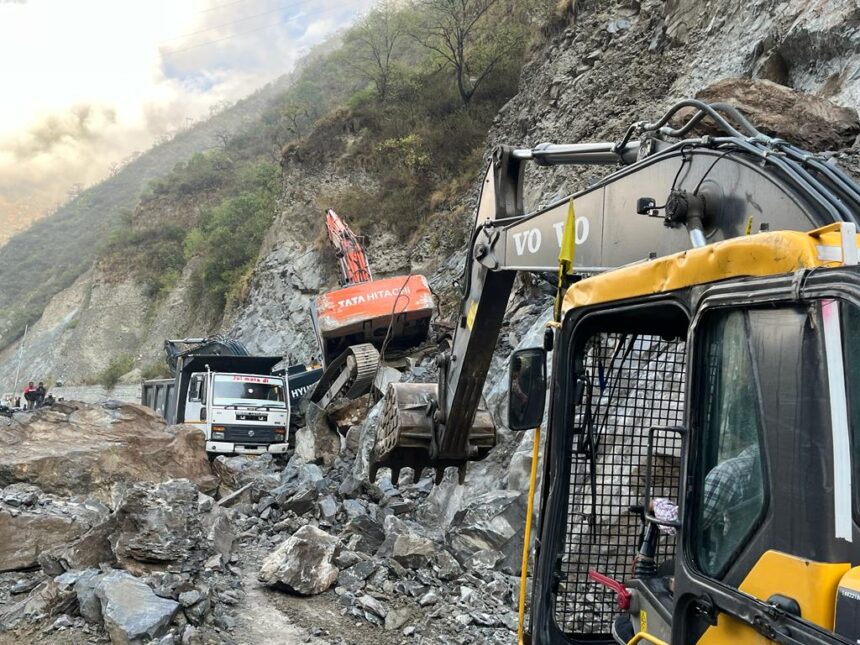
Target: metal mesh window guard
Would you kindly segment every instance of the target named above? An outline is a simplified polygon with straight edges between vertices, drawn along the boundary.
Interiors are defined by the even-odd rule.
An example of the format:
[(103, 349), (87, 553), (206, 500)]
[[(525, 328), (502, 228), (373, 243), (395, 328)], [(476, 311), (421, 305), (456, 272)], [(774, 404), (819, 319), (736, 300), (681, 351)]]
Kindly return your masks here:
[[(555, 600), (555, 619), (560, 629), (567, 634), (609, 633), (612, 622), (618, 612), (614, 593), (588, 579), (588, 571), (592, 569), (622, 581), (630, 577), (642, 527), (640, 516), (630, 510), (630, 506), (641, 505), (644, 499), (648, 432), (652, 426), (670, 426), (683, 424), (683, 411), (685, 346), (682, 340), (665, 340), (658, 336), (621, 334), (597, 334), (587, 343), (585, 356), (586, 388), (575, 412), (573, 445), (566, 528), (560, 562), (560, 582)], [(673, 432), (655, 433), (652, 495), (677, 501), (679, 486), (680, 438)], [(656, 563), (674, 557), (674, 537), (661, 534)]]

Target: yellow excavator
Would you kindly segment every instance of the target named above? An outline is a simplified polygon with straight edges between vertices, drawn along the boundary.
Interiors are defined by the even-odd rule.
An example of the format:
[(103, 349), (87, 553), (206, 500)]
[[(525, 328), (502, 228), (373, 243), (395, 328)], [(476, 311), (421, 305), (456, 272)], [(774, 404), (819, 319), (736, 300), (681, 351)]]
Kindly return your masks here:
[[(528, 616), (519, 640), (526, 643), (859, 643), (860, 639), (860, 281), (857, 226), (860, 216), (860, 189), (834, 162), (761, 132), (732, 106), (685, 100), (654, 123), (637, 122), (619, 142), (498, 148), (486, 173), (464, 278), (459, 321), (451, 346), (440, 354), (438, 383), (389, 385), (373, 454), (375, 468), (460, 466), (484, 456), (495, 440), (495, 427), (479, 409), (481, 393), (517, 271), (558, 274), (557, 320), (548, 327), (543, 347), (516, 351), (510, 359), (509, 429), (544, 428), (541, 487), (536, 499), (537, 523)], [(617, 167), (596, 184), (535, 214), (523, 209), (524, 170), (526, 165), (609, 164)], [(711, 134), (693, 136), (705, 121)]]

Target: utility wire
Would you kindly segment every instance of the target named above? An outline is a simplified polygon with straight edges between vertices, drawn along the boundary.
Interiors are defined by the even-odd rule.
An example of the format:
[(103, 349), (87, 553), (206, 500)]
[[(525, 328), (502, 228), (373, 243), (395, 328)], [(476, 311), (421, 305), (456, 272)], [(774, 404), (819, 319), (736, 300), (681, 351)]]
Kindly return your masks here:
[[(272, 22), (268, 24), (257, 28), (235, 33), (225, 37), (197, 44), (182, 48), (169, 50), (163, 52), (164, 55), (171, 55), (214, 44), (245, 35), (262, 31), (271, 27), (280, 25), (280, 22)], [(312, 13), (305, 14), (305, 17), (315, 17), (342, 10), (342, 7), (335, 7), (330, 9)]]
[(313, 0), (302, 0), (301, 2), (280, 6), (274, 9), (248, 16), (218, 25), (206, 28), (200, 30), (179, 35), (160, 42), (159, 44), (164, 44), (184, 38), (219, 29), (271, 14), (296, 8), (307, 4)]
[(171, 55), (187, 51), (201, 47), (214, 44), (228, 40), (245, 35), (258, 32), (271, 27), (276, 26), (280, 23), (273, 22), (261, 27), (232, 34), (232, 35), (182, 48), (170, 50), (163, 52), (166, 55)]
[(197, 13), (206, 13), (223, 8), (224, 7), (230, 6), (244, 2), (248, 0), (234, 0), (234, 1), (221, 4), (202, 10)]

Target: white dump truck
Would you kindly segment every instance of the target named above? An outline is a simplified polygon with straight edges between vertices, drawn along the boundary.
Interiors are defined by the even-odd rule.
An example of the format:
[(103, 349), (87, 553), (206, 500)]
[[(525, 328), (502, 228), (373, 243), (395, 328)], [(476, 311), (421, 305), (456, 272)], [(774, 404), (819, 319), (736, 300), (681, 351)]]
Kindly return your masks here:
[(286, 370), (276, 373), (272, 371), (283, 359), (279, 356), (250, 356), (240, 343), (221, 337), (195, 339), (166, 340), (164, 346), (174, 378), (149, 380), (142, 383), (141, 403), (162, 414), (168, 423), (182, 423), (196, 425), (205, 432), (207, 452), (211, 454), (244, 454), (283, 453), (288, 450), (291, 406)]

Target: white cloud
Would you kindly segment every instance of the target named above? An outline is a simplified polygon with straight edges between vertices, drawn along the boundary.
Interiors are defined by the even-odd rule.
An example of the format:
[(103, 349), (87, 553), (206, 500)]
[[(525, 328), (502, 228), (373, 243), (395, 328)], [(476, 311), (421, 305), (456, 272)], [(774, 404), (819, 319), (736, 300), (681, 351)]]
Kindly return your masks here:
[(306, 50), (368, 9), (374, 0), (75, 0), (29, 0), (0, 2), (0, 244), (12, 229), (22, 227), (62, 199), (73, 184), (92, 184), (105, 176), (109, 167), (134, 151), (146, 149), (157, 136), (207, 114), (211, 106), (239, 98), (290, 69)]

